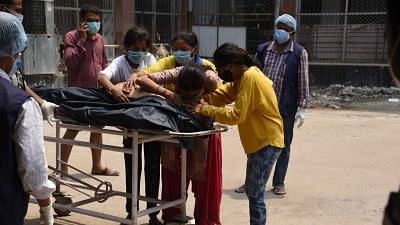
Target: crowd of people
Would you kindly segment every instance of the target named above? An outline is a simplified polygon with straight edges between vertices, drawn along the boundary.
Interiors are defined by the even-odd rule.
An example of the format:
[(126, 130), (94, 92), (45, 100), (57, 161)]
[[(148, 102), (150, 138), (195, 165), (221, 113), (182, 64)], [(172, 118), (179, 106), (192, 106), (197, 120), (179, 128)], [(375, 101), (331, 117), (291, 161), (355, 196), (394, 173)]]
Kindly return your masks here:
[[(275, 21), (274, 39), (260, 44), (257, 48), (256, 57), (252, 57), (249, 52), (233, 43), (224, 43), (215, 50), (212, 61), (199, 56), (199, 42), (195, 33), (182, 31), (171, 40), (172, 55), (157, 60), (151, 53), (151, 38), (145, 28), (135, 26), (127, 31), (123, 43), (125, 53), (115, 59), (108, 65), (102, 36), (99, 32), (101, 25), (101, 12), (95, 5), (84, 5), (80, 12), (81, 27), (66, 33), (64, 44), (64, 56), (68, 74), (68, 87), (103, 88), (119, 103), (131, 101), (129, 94), (138, 88), (160, 96), (198, 117), (229, 125), (237, 125), (247, 161), (245, 183), (235, 191), (246, 193), (249, 203), (250, 225), (263, 225), (267, 224), (267, 212), (264, 196), (266, 185), (274, 165), (273, 192), (278, 195), (286, 194), (288, 190), (285, 180), (289, 162), (294, 125), (299, 121), (298, 128), (303, 124), (309, 96), (308, 57), (306, 49), (295, 41), (297, 22), (292, 16), (285, 14), (278, 17)], [(57, 105), (39, 98), (25, 83), (18, 72), (18, 62), (27, 46), (27, 38), (22, 23), (22, 0), (0, 0), (0, 86), (1, 140), (0, 163), (2, 182), (0, 189), (0, 224), (23, 224), (27, 212), (29, 195), (36, 198), (40, 207), (40, 220), (42, 224), (53, 225), (53, 219), (51, 195), (56, 186), (47, 178), (47, 167), (43, 139), (43, 118), (50, 122)], [(222, 147), (220, 134), (214, 134), (204, 138), (194, 138), (193, 151), (189, 151), (187, 180), (191, 182), (195, 199), (194, 216), (197, 225), (221, 225), (220, 210), (222, 194)], [(143, 146), (146, 197), (157, 198), (160, 194), (162, 200), (168, 201), (180, 198), (180, 177), (181, 157), (178, 145), (151, 141)], [(149, 225), (156, 225), (188, 221), (187, 213), (176, 207), (162, 210), (161, 221), (157, 212), (149, 214)], [(398, 17), (392, 16), (389, 23), (390, 33), (389, 39), (392, 69), (395, 77), (399, 77), (398, 62)], [(92, 175), (118, 176), (119, 172), (101, 164), (101, 149), (92, 149)], [(126, 193), (132, 191), (132, 154), (125, 154)], [(72, 149), (72, 145), (61, 145), (61, 160), (67, 163)], [(98, 133), (91, 133), (89, 142), (102, 145), (102, 136)], [(74, 139), (79, 132), (67, 129), (64, 135), (64, 139)], [(132, 203), (127, 197), (126, 206), (127, 218), (131, 219)], [(139, 179), (142, 169), (142, 146), (139, 146)], [(132, 148), (132, 138), (122, 140), (124, 147)], [(63, 163), (62, 170), (68, 174), (67, 165)], [(155, 203), (147, 202), (147, 208), (155, 207)], [(161, 195), (158, 190), (161, 182)]]

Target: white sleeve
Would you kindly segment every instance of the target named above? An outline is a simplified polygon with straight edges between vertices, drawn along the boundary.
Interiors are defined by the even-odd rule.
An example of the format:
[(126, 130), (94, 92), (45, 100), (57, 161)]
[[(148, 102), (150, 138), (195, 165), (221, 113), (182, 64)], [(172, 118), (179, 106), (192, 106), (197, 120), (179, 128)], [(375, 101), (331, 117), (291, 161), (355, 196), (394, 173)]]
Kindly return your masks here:
[(149, 53), (148, 57), (148, 61), (146, 67), (148, 67), (156, 63), (156, 59), (153, 54)]
[(36, 102), (30, 97), (21, 107), (14, 130), (14, 138), (18, 172), (25, 191), (33, 196), (37, 199), (45, 199), (50, 197), (55, 188), (55, 184), (48, 180), (47, 165), (44, 149), (43, 129), (42, 114), (40, 108)]
[(119, 58), (117, 58), (113, 60), (109, 66), (108, 66), (103, 70), (99, 72), (99, 75), (104, 75), (110, 80), (114, 77), (115, 77), (118, 72), (118, 70), (120, 62)]

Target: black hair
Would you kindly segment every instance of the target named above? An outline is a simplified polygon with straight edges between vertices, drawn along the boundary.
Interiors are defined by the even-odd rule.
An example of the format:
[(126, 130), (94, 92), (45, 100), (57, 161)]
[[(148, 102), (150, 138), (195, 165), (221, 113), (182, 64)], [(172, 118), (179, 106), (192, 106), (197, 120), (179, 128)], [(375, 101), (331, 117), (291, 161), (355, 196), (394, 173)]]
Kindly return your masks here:
[(130, 46), (135, 44), (138, 40), (139, 41), (145, 40), (146, 42), (147, 48), (150, 48), (152, 44), (151, 41), (150, 36), (146, 29), (136, 26), (132, 27), (134, 28), (129, 29), (125, 35), (124, 39), (123, 44), (126, 50), (129, 46)]
[(15, 4), (15, 0), (0, 0), (0, 4), (6, 4), (10, 5)]
[(87, 13), (91, 13), (95, 14), (99, 16), (101, 16), (101, 14), (100, 10), (96, 5), (90, 4), (86, 4), (82, 6), (79, 13), (81, 19), (84, 18)]
[(227, 42), (218, 47), (213, 56), (214, 61), (217, 68), (227, 66), (225, 65), (232, 64), (245, 65), (248, 67), (255, 66), (259, 66), (257, 62), (250, 56), (246, 50), (241, 48), (235, 44)]
[(181, 32), (175, 36), (172, 40), (172, 47), (177, 40), (182, 40), (186, 42), (187, 44), (196, 49), (200, 48), (199, 47), (199, 42), (197, 37), (195, 33), (191, 32)]
[(397, 0), (387, 0), (386, 2), (387, 10), (387, 14), (385, 30), (385, 35), (387, 39), (387, 47), (390, 65), (393, 72), (392, 74), (400, 81), (400, 14), (398, 13), (400, 9), (400, 2)]
[(200, 66), (184, 66), (180, 71), (177, 78), (177, 86), (181, 89), (185, 90), (186, 91), (192, 91), (201, 89), (204, 87), (205, 77), (205, 73), (201, 68)]

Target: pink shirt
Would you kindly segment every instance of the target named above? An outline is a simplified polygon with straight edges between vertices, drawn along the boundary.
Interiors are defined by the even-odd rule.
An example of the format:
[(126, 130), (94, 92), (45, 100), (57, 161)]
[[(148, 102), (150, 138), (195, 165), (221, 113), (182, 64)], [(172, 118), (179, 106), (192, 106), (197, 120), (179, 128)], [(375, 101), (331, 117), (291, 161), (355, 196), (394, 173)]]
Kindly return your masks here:
[[(177, 80), (180, 70), (184, 67), (178, 67), (171, 69), (162, 71), (162, 72), (151, 73), (149, 76), (150, 79), (156, 83), (165, 87), (169, 87), (170, 84), (176, 85)], [(207, 94), (212, 92), (217, 88), (220, 83), (219, 77), (218, 77), (217, 73), (212, 70), (209, 69), (205, 71), (206, 78), (205, 76), (204, 93), (205, 94)]]
[(88, 39), (85, 41), (80, 39), (78, 30), (74, 30), (67, 33), (65, 38), (64, 45), (64, 54), (65, 62), (67, 67), (68, 79), (68, 87), (97, 88), (97, 79), (99, 72), (107, 67), (107, 59), (105, 54), (104, 41), (101, 35), (96, 33), (93, 40)]

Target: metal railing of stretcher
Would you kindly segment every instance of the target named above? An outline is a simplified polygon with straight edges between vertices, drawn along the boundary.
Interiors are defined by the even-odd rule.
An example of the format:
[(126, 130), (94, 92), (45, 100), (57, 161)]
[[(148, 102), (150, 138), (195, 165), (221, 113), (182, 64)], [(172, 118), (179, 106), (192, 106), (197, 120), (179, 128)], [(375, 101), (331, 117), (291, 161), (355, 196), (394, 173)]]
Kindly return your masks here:
[[(138, 183), (138, 145), (153, 141), (175, 143), (179, 143), (178, 138), (185, 138), (205, 136), (212, 134), (224, 132), (228, 130), (227, 126), (217, 125), (211, 130), (187, 133), (164, 131), (118, 128), (118, 129), (102, 128), (73, 123), (68, 119), (56, 120), (56, 136), (44, 136), (44, 141), (56, 143), (56, 167), (49, 166), (49, 169), (55, 172), (48, 177), (56, 183), (56, 191), (52, 194), (55, 199), (53, 206), (56, 213), (60, 216), (65, 216), (73, 212), (120, 223), (137, 225), (138, 218), (163, 209), (173, 207), (180, 207), (184, 213), (186, 210), (186, 170), (187, 150), (181, 147), (182, 154), (181, 159), (181, 192), (180, 199), (172, 201), (163, 201), (159, 199), (153, 199), (138, 195), (137, 191)], [(91, 148), (101, 149), (109, 151), (120, 152), (132, 154), (132, 194), (113, 190), (111, 182), (103, 181), (73, 166), (61, 161), (61, 144), (65, 144)], [(87, 131), (132, 138), (132, 148), (127, 148), (104, 144), (93, 144), (88, 142), (61, 138), (60, 134), (61, 128), (83, 131)], [(101, 212), (81, 208), (81, 206), (96, 202), (104, 203), (109, 197), (120, 196), (130, 198), (132, 202), (131, 219), (127, 219)], [(61, 192), (61, 184), (74, 189), (88, 198), (73, 203), (71, 196)], [(62, 164), (89, 178), (97, 182), (97, 186), (65, 173), (61, 171)], [(140, 200), (157, 204), (157, 206), (140, 211), (138, 211), (138, 200)], [(82, 190), (89, 190), (94, 191), (94, 196), (88, 194)], [(37, 203), (35, 199), (31, 198), (31, 203)]]

